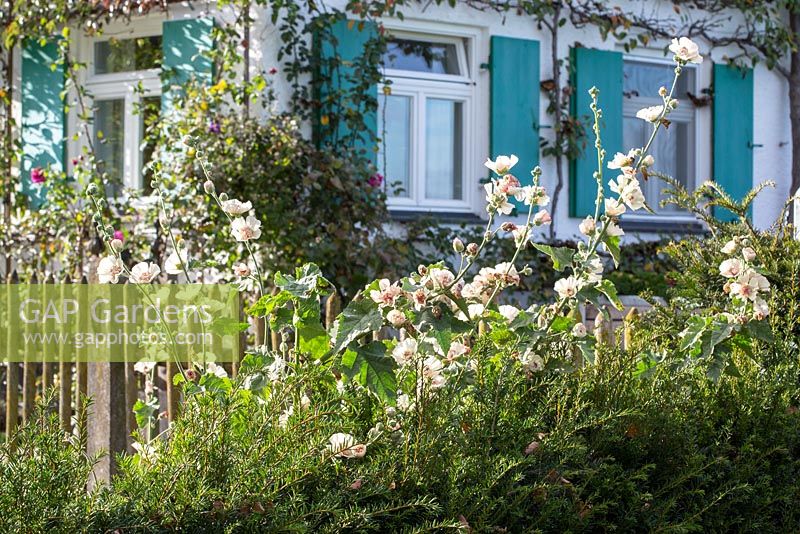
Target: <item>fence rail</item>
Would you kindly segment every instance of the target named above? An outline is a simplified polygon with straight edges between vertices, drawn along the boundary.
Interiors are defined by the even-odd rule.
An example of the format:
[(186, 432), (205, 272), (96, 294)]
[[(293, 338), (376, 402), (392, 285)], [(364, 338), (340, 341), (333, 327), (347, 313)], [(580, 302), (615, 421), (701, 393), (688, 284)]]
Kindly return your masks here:
[[(36, 402), (53, 392), (57, 411), (62, 429), (67, 433), (79, 434), (89, 453), (133, 451), (132, 445), (139, 431), (133, 411), (136, 400), (145, 399), (145, 377), (134, 370), (135, 362), (127, 358), (122, 362), (85, 363), (68, 361), (61, 349), (59, 361), (53, 364), (30, 361), (25, 357), (2, 364), (4, 394), (0, 398), (4, 405), (0, 411), (0, 428), (5, 429), (5, 439), (13, 444), (14, 434), (19, 425), (31, 419)], [(179, 372), (175, 362), (157, 363), (153, 380), (159, 405), (158, 432), (164, 431), (179, 414), (181, 399), (181, 389), (173, 385), (173, 377)], [(626, 312), (611, 311), (611, 321), (602, 321), (603, 315), (592, 309), (584, 310), (583, 316), (588, 329), (600, 340), (610, 343), (619, 329), (623, 331), (623, 344), (627, 345), (629, 330), (625, 326), (633, 316), (646, 310), (650, 305), (641, 299), (628, 299)], [(251, 319), (249, 329), (241, 334), (240, 352), (233, 362), (224, 365), (230, 376), (236, 376), (248, 340), (258, 346), (264, 345), (273, 350), (279, 350), (280, 339), (277, 332), (272, 332), (262, 319)], [(326, 326), (331, 327), (342, 306), (340, 297), (335, 293), (322, 304)], [(108, 481), (115, 471), (114, 454), (107, 454), (95, 468), (95, 480)], [(44, 281), (65, 292), (71, 283), (88, 284), (85, 276), (77, 283), (67, 276), (58, 281), (51, 274)], [(19, 284), (19, 278), (15, 270), (3, 281), (7, 284)], [(82, 413), (87, 396), (93, 400), (88, 414)], [(8, 346), (0, 348), (10, 357), (13, 349), (10, 337)], [(377, 340), (391, 334), (384, 329), (374, 334)], [(10, 316), (11, 298), (0, 305), (6, 306)], [(38, 283), (37, 276), (32, 276), (30, 283)], [(78, 425), (84, 419), (87, 425)], [(242, 309), (240, 317), (245, 317)]]

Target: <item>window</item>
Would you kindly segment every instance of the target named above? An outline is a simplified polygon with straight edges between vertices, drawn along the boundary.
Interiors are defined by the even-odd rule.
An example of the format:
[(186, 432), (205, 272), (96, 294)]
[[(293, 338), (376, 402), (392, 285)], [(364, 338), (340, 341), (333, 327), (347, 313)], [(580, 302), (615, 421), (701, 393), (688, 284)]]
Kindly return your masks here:
[(144, 143), (148, 128), (158, 117), (161, 90), (160, 67), (162, 52), (161, 35), (128, 36), (124, 37), (113, 37), (89, 41), (87, 48), (89, 63), (92, 67), (86, 85), (93, 98), (92, 142), (97, 156), (109, 178), (109, 194), (119, 196), (125, 188), (136, 189), (146, 194), (150, 192), (150, 178), (144, 175), (145, 166), (152, 155), (152, 148)]
[(387, 83), (381, 90), (379, 98), (378, 129), (382, 141), (378, 156), (379, 171), (385, 174), (390, 207), (397, 209), (434, 209), (444, 211), (464, 211), (469, 209), (469, 191), (465, 163), (469, 155), (469, 123), (474, 97), (474, 88), (467, 59), (467, 40), (456, 37), (434, 37), (410, 34), (395, 36), (389, 40), (383, 59)]
[[(673, 94), (680, 104), (668, 117), (671, 126), (660, 131), (649, 151), (656, 160), (655, 169), (677, 180), (690, 190), (695, 187), (696, 163), (695, 141), (696, 115), (694, 108), (686, 92), (695, 92), (695, 69), (687, 66), (683, 71)], [(652, 132), (652, 126), (634, 115), (641, 108), (663, 104), (657, 90), (662, 86), (670, 89), (674, 76), (674, 65), (663, 62), (650, 62), (638, 59), (626, 59), (624, 63), (623, 146), (628, 148), (645, 146)], [(682, 215), (682, 211), (671, 205), (662, 208), (658, 205), (663, 198), (664, 181), (652, 178), (642, 183), (642, 188), (649, 205), (659, 216)]]

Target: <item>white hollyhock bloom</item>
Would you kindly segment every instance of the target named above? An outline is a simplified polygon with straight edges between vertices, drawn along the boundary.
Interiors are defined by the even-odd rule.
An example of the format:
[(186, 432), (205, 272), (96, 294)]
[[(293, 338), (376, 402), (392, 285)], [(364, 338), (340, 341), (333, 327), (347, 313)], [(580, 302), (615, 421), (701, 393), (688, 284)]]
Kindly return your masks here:
[(613, 221), (609, 221), (606, 227), (606, 235), (611, 236), (620, 236), (624, 235), (624, 231)]
[(389, 323), (396, 328), (399, 328), (405, 324), (406, 318), (402, 311), (395, 309), (391, 309), (387, 314), (386, 318)]
[(751, 262), (756, 259), (756, 253), (753, 248), (749, 247), (746, 247), (742, 249), (742, 254), (745, 260), (749, 262)]
[(184, 268), (188, 268), (188, 254), (185, 250), (179, 253), (177, 251), (172, 253), (165, 261), (164, 268), (164, 272), (169, 275), (179, 275), (184, 273)]
[(496, 191), (493, 183), (487, 183), (483, 185), (487, 194), (486, 198), (488, 205), (486, 210), (490, 211), (496, 210), (506, 215), (510, 214), (514, 207), (514, 205), (510, 203), (506, 194), (500, 191)]
[(622, 214), (626, 211), (626, 206), (622, 203), (620, 203), (617, 199), (609, 198), (604, 200), (605, 210), (606, 214), (612, 217), (616, 217)]
[(250, 201), (242, 202), (236, 199), (229, 199), (221, 202), (222, 209), (229, 215), (233, 216), (237, 216), (246, 213), (252, 209), (252, 205)]
[(462, 343), (456, 341), (456, 342), (451, 343), (451, 345), (446, 356), (447, 361), (451, 362), (461, 356), (470, 352), (470, 348)]
[[(485, 310), (485, 305), (478, 303), (474, 304), (469, 304), (468, 307), (469, 319), (475, 319), (480, 317), (484, 314)], [(462, 317), (463, 319), (463, 311), (462, 313)]]
[(540, 210), (533, 217), (532, 221), (535, 226), (539, 226), (549, 224), (552, 222), (551, 216), (547, 210)]
[(106, 256), (100, 260), (97, 269), (98, 278), (100, 283), (118, 283), (119, 277), (123, 270), (123, 264), (120, 259), (114, 256)]
[(390, 306), (394, 306), (398, 298), (404, 294), (403, 290), (399, 286), (398, 284), (393, 284), (387, 279), (381, 279), (379, 282), (379, 290), (370, 290), (370, 298), (382, 307)]
[(143, 284), (151, 283), (161, 272), (160, 267), (154, 263), (140, 262), (131, 269), (131, 276), (130, 280), (132, 283)]
[(641, 163), (642, 166), (646, 167), (650, 167), (654, 165), (655, 161), (653, 156), (648, 154), (648, 155), (644, 157)]
[(158, 456), (156, 448), (152, 445), (143, 443), (137, 441), (132, 443), (132, 448), (134, 448), (136, 452), (144, 461), (149, 462), (154, 462)]
[(213, 362), (208, 362), (205, 370), (207, 374), (212, 374), (220, 378), (224, 378), (228, 377), (226, 370), (221, 366)]
[(482, 299), (485, 287), (482, 283), (471, 282), (466, 284), (462, 289), (462, 297), (468, 300), (478, 300)]
[(702, 63), (703, 58), (700, 54), (698, 45), (688, 38), (686, 37), (682, 37), (679, 39), (673, 39), (669, 47), (669, 49), (679, 61), (686, 63), (693, 63), (698, 64)]
[(754, 312), (754, 319), (758, 320), (762, 320), (768, 316), (770, 311), (767, 302), (763, 298), (757, 297), (754, 302), (753, 306)]
[(507, 156), (503, 155), (497, 157), (494, 162), (489, 157), (485, 163), (485, 166), (499, 175), (507, 173), (510, 169), (514, 167), (519, 160), (516, 155)]
[(562, 299), (566, 299), (574, 297), (582, 287), (582, 282), (573, 276), (566, 277), (555, 282), (554, 289)]
[(592, 216), (587, 216), (578, 226), (580, 232), (587, 236), (594, 234), (596, 227), (596, 222)]
[(770, 290), (770, 283), (764, 276), (752, 270), (747, 270), (734, 282), (730, 285), (731, 295), (740, 297), (747, 300), (755, 301), (759, 294)]
[(233, 270), (235, 275), (241, 277), (245, 277), (250, 276), (251, 270), (249, 266), (243, 263), (241, 263), (234, 265)]
[(443, 363), (439, 359), (434, 356), (427, 356), (423, 362), (423, 376), (429, 379), (432, 379), (439, 376), (444, 367)]
[(392, 356), (398, 365), (402, 367), (412, 362), (413, 358), (417, 353), (418, 348), (417, 341), (412, 338), (406, 338), (406, 339), (398, 343), (392, 351)]
[(288, 409), (283, 411), (279, 417), (278, 422), (279, 427), (283, 428), (287, 428), (289, 418), (293, 415), (294, 411), (294, 407), (290, 406)]
[(633, 163), (633, 158), (631, 155), (632, 151), (627, 154), (625, 154), (618, 152), (615, 154), (611, 161), (609, 161), (607, 165), (609, 169), (621, 169), (624, 167), (630, 167)]
[(252, 215), (248, 215), (247, 218), (239, 217), (233, 220), (231, 224), (232, 233), (236, 241), (244, 242), (257, 239), (261, 236), (261, 222)]
[(572, 334), (576, 337), (581, 338), (585, 337), (587, 335), (587, 331), (586, 326), (582, 323), (578, 323), (576, 324), (575, 324), (572, 330)]
[(590, 282), (597, 282), (601, 280), (604, 269), (604, 265), (602, 261), (599, 257), (595, 257), (590, 261), (588, 263), (588, 278)]
[(498, 308), (499, 313), (510, 323), (514, 321), (514, 320), (519, 314), (521, 310), (515, 306), (507, 305), (500, 305)]
[(147, 374), (154, 368), (156, 364), (155, 362), (150, 362), (140, 361), (134, 364), (134, 371), (143, 374)]
[(727, 278), (734, 278), (738, 277), (741, 273), (743, 268), (742, 262), (738, 259), (734, 258), (724, 260), (719, 267), (719, 271), (721, 275)]
[(532, 349), (528, 349), (520, 358), (520, 362), (525, 370), (532, 373), (541, 371), (544, 367), (543, 359), (539, 355), (534, 353)]
[(734, 240), (730, 240), (722, 247), (721, 251), (725, 254), (730, 255), (734, 253), (735, 253), (738, 248), (737, 244)]
[(661, 116), (664, 111), (664, 106), (659, 105), (657, 106), (653, 106), (640, 109), (636, 114), (636, 117), (649, 122), (654, 123), (660, 120)]
[(427, 280), (432, 282), (434, 289), (442, 289), (452, 284), (455, 278), (454, 274), (450, 270), (442, 268), (431, 268), (426, 277)]
[(611, 191), (621, 195), (629, 188), (636, 188), (640, 187), (638, 179), (629, 174), (623, 174), (618, 176), (616, 180), (609, 180), (609, 187)]
[(646, 200), (637, 182), (635, 186), (632, 185), (628, 187), (622, 192), (621, 197), (624, 202), (631, 210), (635, 211), (644, 208), (646, 204)]

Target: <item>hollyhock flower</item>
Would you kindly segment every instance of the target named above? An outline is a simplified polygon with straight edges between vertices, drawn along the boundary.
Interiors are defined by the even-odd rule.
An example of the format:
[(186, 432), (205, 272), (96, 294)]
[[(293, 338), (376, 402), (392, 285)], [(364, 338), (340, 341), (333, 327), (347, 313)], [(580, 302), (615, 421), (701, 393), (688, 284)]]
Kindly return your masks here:
[(630, 167), (633, 163), (634, 159), (632, 155), (633, 151), (632, 149), (628, 154), (625, 154), (618, 152), (615, 154), (611, 161), (608, 162), (607, 167), (610, 169), (621, 169), (624, 167)]
[(521, 310), (515, 306), (507, 305), (499, 305), (498, 308), (499, 313), (510, 323), (514, 321), (519, 314)]
[(249, 266), (243, 263), (241, 263), (234, 265), (233, 270), (235, 275), (241, 277), (245, 277), (250, 276), (251, 270)]
[(409, 294), (409, 297), (414, 306), (415, 310), (419, 310), (425, 307), (427, 300), (427, 294), (425, 290), (420, 288)]
[(520, 362), (525, 370), (532, 373), (534, 372), (538, 372), (544, 369), (544, 364), (543, 360), (540, 355), (536, 354), (529, 348), (520, 358)]
[(644, 157), (641, 163), (642, 167), (651, 167), (654, 165), (655, 161), (653, 156), (648, 154), (648, 155)]
[(193, 382), (197, 380), (198, 378), (198, 374), (195, 370), (190, 368), (185, 371), (185, 375), (187, 379), (188, 380)]
[(432, 379), (436, 377), (440, 374), (444, 367), (443, 363), (439, 359), (434, 356), (427, 356), (423, 362), (423, 376), (429, 379)]
[(379, 282), (379, 290), (370, 290), (370, 298), (382, 307), (391, 306), (395, 306), (396, 300), (404, 294), (398, 284), (393, 284), (387, 279), (381, 279)]
[(520, 276), (515, 266), (509, 262), (504, 262), (496, 265), (494, 268), (495, 278), (507, 285), (518, 285), (520, 281)]
[(614, 237), (615, 236), (620, 236), (624, 235), (624, 231), (613, 221), (608, 221), (606, 228), (606, 235)]
[(241, 217), (234, 219), (231, 225), (232, 233), (236, 241), (245, 242), (250, 240), (257, 239), (261, 236), (261, 222), (250, 214), (245, 218)]
[(749, 262), (755, 261), (756, 257), (756, 253), (753, 248), (749, 247), (746, 247), (742, 249), (742, 254), (745, 260)]
[(605, 210), (606, 214), (612, 217), (616, 217), (622, 214), (627, 210), (624, 204), (613, 198), (609, 198), (604, 200)]
[(767, 302), (763, 298), (757, 297), (754, 302), (753, 306), (754, 312), (754, 320), (762, 320), (768, 316), (770, 311)]
[(604, 270), (604, 265), (602, 261), (599, 257), (595, 257), (590, 261), (588, 263), (588, 278), (590, 282), (598, 282), (602, 279), (602, 275)]
[(488, 212), (498, 211), (503, 214), (507, 215), (511, 213), (515, 206), (509, 202), (507, 195), (499, 191), (495, 191), (495, 187), (494, 183), (487, 183), (483, 185), (486, 192), (487, 210)]
[(468, 318), (464, 316), (462, 311), (459, 316), (462, 320), (466, 319), (470, 319), (472, 320), (477, 319), (483, 316), (485, 312), (485, 306), (480, 303), (474, 303), (467, 306)]
[(672, 39), (669, 49), (675, 56), (675, 58), (684, 63), (692, 63), (699, 64), (703, 62), (703, 58), (699, 53), (699, 46), (687, 37), (682, 37), (679, 39)]
[(508, 174), (503, 176), (500, 180), (496, 181), (496, 190), (508, 196), (516, 196), (521, 190), (520, 183), (518, 179), (512, 175)]
[(730, 285), (731, 291), (731, 295), (740, 297), (746, 300), (755, 301), (761, 292), (768, 292), (770, 289), (770, 283), (764, 276), (752, 270), (747, 270), (734, 282)]
[(734, 253), (735, 253), (738, 248), (738, 246), (735, 240), (730, 240), (722, 247), (721, 251), (725, 254), (730, 255)]
[(551, 216), (547, 210), (540, 210), (534, 215), (533, 220), (533, 225), (539, 226), (549, 224), (552, 222)]
[(554, 289), (562, 299), (566, 299), (574, 297), (582, 287), (582, 282), (573, 276), (569, 276), (569, 277), (557, 280), (554, 286)]
[(173, 252), (165, 261), (164, 268), (164, 272), (169, 275), (179, 275), (184, 273), (184, 268), (188, 268), (188, 254), (186, 250), (179, 252)]
[(395, 309), (391, 309), (387, 314), (386, 318), (389, 323), (396, 328), (400, 328), (402, 326), (406, 323), (406, 318), (402, 311)]
[(631, 175), (623, 173), (623, 174), (618, 176), (616, 180), (609, 180), (609, 187), (611, 191), (621, 195), (629, 188), (639, 188), (640, 186), (638, 179)]
[(646, 200), (637, 182), (637, 186), (628, 186), (621, 194), (621, 198), (630, 209), (634, 211), (644, 208), (646, 204)]
[(461, 291), (462, 297), (468, 300), (481, 300), (485, 289), (484, 284), (473, 282), (465, 284)]
[(514, 167), (519, 160), (516, 155), (507, 156), (503, 155), (497, 157), (495, 161), (487, 158), (485, 166), (497, 174), (500, 175), (506, 174), (510, 169)]
[(32, 183), (36, 184), (40, 184), (46, 182), (46, 178), (44, 170), (39, 167), (34, 167), (30, 173), (30, 178)]
[(596, 227), (596, 222), (592, 216), (587, 216), (578, 226), (580, 232), (587, 236), (594, 234)]
[(455, 278), (454, 274), (450, 270), (442, 268), (431, 268), (425, 280), (432, 282), (434, 289), (442, 289), (447, 287), (452, 284)]
[(727, 278), (734, 278), (738, 277), (741, 273), (743, 268), (742, 262), (735, 258), (730, 258), (722, 262), (719, 267), (719, 271), (721, 275)]
[(231, 216), (237, 216), (246, 213), (252, 209), (252, 204), (250, 201), (242, 202), (236, 199), (230, 199), (221, 202), (221, 206), (224, 212)]
[(397, 408), (402, 412), (406, 412), (410, 410), (413, 406), (410, 396), (407, 394), (402, 394), (397, 396)]
[(125, 238), (124, 233), (122, 230), (115, 230), (113, 233), (113, 238), (122, 242)]
[(418, 345), (415, 339), (411, 338), (407, 338), (396, 345), (392, 352), (392, 356), (398, 365), (402, 367), (412, 362), (413, 358), (417, 353)]
[(511, 232), (514, 239), (516, 245), (519, 246), (526, 242), (530, 239), (529, 230), (527, 226), (517, 227), (515, 224), (515, 227)]
[(289, 418), (294, 414), (294, 407), (289, 405), (289, 408), (281, 413), (279, 417), (278, 422), (278, 426), (285, 429), (288, 425)]
[(578, 323), (576, 324), (575, 324), (572, 330), (572, 335), (576, 337), (581, 338), (585, 337), (587, 335), (587, 331), (586, 326), (582, 323)]
[(155, 362), (150, 362), (140, 361), (134, 364), (134, 371), (143, 374), (148, 374), (154, 368), (156, 364)]
[(161, 270), (157, 264), (150, 262), (139, 262), (131, 270), (131, 275), (130, 280), (132, 283), (143, 284), (149, 284), (160, 274)]
[(664, 106), (660, 105), (648, 107), (641, 109), (636, 113), (636, 117), (649, 122), (654, 123), (659, 121), (664, 111)]
[(369, 177), (367, 181), (370, 186), (374, 188), (380, 187), (382, 184), (384, 179), (383, 175), (379, 173), (375, 173)]
[(216, 376), (219, 378), (224, 378), (228, 377), (226, 370), (221, 366), (213, 362), (209, 362), (206, 366), (205, 370), (206, 374), (211, 374)]
[(123, 264), (121, 260), (114, 256), (106, 256), (100, 260), (97, 269), (98, 278), (100, 283), (118, 283), (119, 277), (123, 270)]
[(446, 356), (446, 361), (451, 362), (463, 355), (470, 353), (470, 348), (462, 343), (456, 341), (456, 342), (451, 343), (451, 345)]

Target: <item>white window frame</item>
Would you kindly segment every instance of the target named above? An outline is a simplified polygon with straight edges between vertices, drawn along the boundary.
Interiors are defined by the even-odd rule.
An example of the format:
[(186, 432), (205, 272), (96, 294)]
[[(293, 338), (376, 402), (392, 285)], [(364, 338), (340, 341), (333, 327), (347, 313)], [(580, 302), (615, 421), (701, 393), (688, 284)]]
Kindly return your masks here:
[[(102, 35), (97, 37), (82, 36), (78, 41), (79, 57), (88, 66), (85, 75), (84, 86), (93, 99), (86, 104), (94, 107), (94, 101), (117, 100), (124, 100), (123, 165), (122, 188), (127, 189), (140, 190), (144, 188), (142, 169), (142, 147), (139, 141), (144, 136), (142, 111), (140, 105), (143, 98), (160, 97), (162, 93), (161, 68), (156, 68), (143, 70), (104, 74), (94, 74), (94, 59), (95, 43), (116, 39), (131, 39), (144, 37), (161, 36), (164, 17), (148, 17), (136, 20), (135, 24), (128, 25), (120, 23), (108, 26)], [(95, 137), (95, 126), (93, 122), (88, 129), (93, 141)], [(75, 146), (73, 154), (79, 153), (81, 147)], [(83, 144), (89, 143), (87, 139), (82, 139)], [(138, 90), (140, 84), (143, 91)]]
[[(700, 161), (700, 155), (703, 151), (699, 141), (704, 131), (709, 133), (710, 129), (702, 130), (702, 124), (701, 115), (692, 102), (679, 101), (679, 106), (669, 114), (668, 118), (671, 122), (693, 124), (688, 130), (687, 156), (691, 176), (686, 177), (692, 181), (688, 183), (688, 188), (691, 192), (703, 181), (699, 178), (705, 162)], [(654, 214), (643, 212), (626, 214), (625, 219), (631, 221), (659, 221), (692, 222), (696, 221), (695, 217), (689, 213), (679, 211), (673, 212), (658, 211), (661, 207), (653, 205)], [(661, 97), (657, 94), (648, 96), (623, 96), (623, 118), (635, 118), (637, 110), (647, 107), (662, 104)], [(674, 61), (669, 58), (624, 54), (623, 61), (625, 62), (675, 67)], [(685, 65), (684, 71), (691, 69), (693, 76), (693, 84), (689, 86), (689, 91), (698, 95), (698, 87), (701, 87), (702, 70), (692, 65)], [(656, 178), (652, 178), (643, 184), (643, 188), (650, 188), (644, 193), (648, 201), (653, 197), (653, 190), (663, 190), (667, 184)], [(654, 168), (658, 170), (658, 161)], [(623, 147), (627, 150), (634, 147)]]
[[(388, 85), (392, 96), (406, 96), (412, 98), (409, 174), (408, 197), (391, 196), (391, 177), (387, 177), (387, 204), (390, 209), (400, 211), (422, 211), (446, 213), (462, 213), (473, 212), (475, 208), (477, 186), (480, 178), (474, 170), (477, 166), (473, 164), (478, 152), (476, 148), (477, 137), (475, 133), (478, 120), (477, 64), (475, 54), (479, 32), (470, 28), (407, 20), (399, 23), (391, 19), (384, 24), (391, 36), (400, 39), (447, 44), (455, 44), (460, 75), (438, 74), (385, 68), (383, 72), (385, 78), (392, 82)], [(430, 199), (425, 197), (426, 184), (425, 169), (425, 107), (427, 98), (442, 98), (462, 103), (462, 126), (461, 199)], [(378, 86), (379, 105), (384, 95), (384, 84)]]

